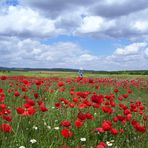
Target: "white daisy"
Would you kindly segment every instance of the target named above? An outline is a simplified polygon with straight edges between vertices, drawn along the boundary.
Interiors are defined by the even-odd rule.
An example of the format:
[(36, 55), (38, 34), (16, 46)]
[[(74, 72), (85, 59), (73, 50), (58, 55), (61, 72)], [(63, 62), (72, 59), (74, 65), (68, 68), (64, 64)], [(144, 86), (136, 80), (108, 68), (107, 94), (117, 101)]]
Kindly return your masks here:
[(51, 129), (51, 126), (47, 126), (48, 129)]
[(31, 139), (30, 142), (33, 144), (37, 142), (35, 139)]
[(84, 142), (86, 141), (86, 138), (80, 138), (81, 141)]
[(21, 146), (18, 148), (25, 148), (25, 146)]
[(36, 130), (38, 129), (38, 127), (34, 125), (32, 128)]
[(111, 142), (107, 141), (106, 143), (109, 147), (113, 145)]
[(59, 130), (59, 127), (54, 127), (55, 130)]

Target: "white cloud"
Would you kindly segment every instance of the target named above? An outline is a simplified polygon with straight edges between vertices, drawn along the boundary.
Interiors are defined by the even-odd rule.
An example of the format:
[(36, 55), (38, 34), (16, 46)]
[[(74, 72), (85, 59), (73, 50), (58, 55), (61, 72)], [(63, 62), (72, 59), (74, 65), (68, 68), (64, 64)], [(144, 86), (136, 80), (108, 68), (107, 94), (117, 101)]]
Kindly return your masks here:
[[(64, 67), (75, 68), (84, 67), (84, 69), (112, 70), (127, 69), (148, 69), (148, 41), (148, 15), (148, 5), (147, 0), (137, 0), (135, 4), (135, 0), (122, 0), (118, 1), (114, 0), (69, 0), (68, 2), (65, 0), (43, 0), (39, 1), (33, 0), (19, 0), (19, 5), (13, 6), (4, 5), (5, 0), (0, 1), (0, 62), (2, 66), (25, 67)], [(54, 44), (48, 45), (42, 43), (42, 39), (44, 38), (48, 39), (62, 34), (67, 35), (67, 39), (73, 35), (74, 37), (81, 36), (90, 36), (99, 39), (113, 38), (118, 40), (124, 38), (131, 40), (134, 42), (126, 46), (122, 46), (116, 49), (111, 55), (107, 56), (94, 55), (89, 51), (80, 47), (77, 43), (73, 43), (71, 40), (63, 42), (55, 42)], [(59, 36), (58, 40), (60, 40)]]
[(129, 0), (119, 0), (121, 1), (113, 0), (103, 0), (107, 3), (106, 4), (112, 5), (113, 4), (123, 4), (127, 2)]
[(116, 0), (102, 0), (98, 1), (92, 0), (81, 0), (83, 1), (75, 0), (76, 1), (69, 0), (68, 2), (65, 0), (56, 0), (52, 1), (44, 0), (40, 1), (32, 0), (20, 0), (18, 6), (1, 7), (0, 14), (0, 18), (1, 22), (0, 27), (0, 35), (12, 36), (23, 37), (36, 37), (40, 38), (44, 37), (48, 38), (54, 36), (62, 34), (71, 35), (86, 35), (91, 36), (97, 38), (107, 38), (105, 37), (120, 39), (118, 38), (138, 39), (142, 38), (147, 38), (148, 34), (147, 20), (148, 6), (147, 0), (137, 0), (136, 3), (132, 0), (128, 1), (129, 0), (114, 1)]
[(115, 63), (111, 63), (115, 66), (112, 66), (116, 69), (125, 70), (144, 70), (148, 69), (148, 64), (147, 66), (148, 60), (146, 56), (148, 43), (146, 42), (134, 42), (136, 43), (132, 43), (122, 48), (117, 48), (112, 55), (107, 57), (107, 60)]
[(88, 33), (94, 33), (98, 32), (99, 33), (104, 32), (109, 29), (113, 27), (115, 27), (115, 21), (113, 20), (108, 20), (102, 17), (98, 16), (87, 16), (83, 18), (82, 17), (81, 24), (78, 28), (77, 30), (78, 32), (83, 34)]
[[(0, 56), (1, 54), (0, 60), (1, 66), (6, 66), (11, 67), (12, 65), (18, 67), (46, 67), (44, 68), (58, 67), (77, 68), (84, 64), (85, 67), (87, 67), (87, 62), (90, 62), (97, 58), (91, 54), (86, 50), (82, 49), (79, 45), (71, 42), (58, 42), (51, 45), (47, 45), (43, 44), (38, 41), (30, 39), (27, 39), (21, 40), (17, 38), (11, 37), (0, 41)], [(86, 66), (85, 64), (86, 61)]]
[[(78, 68), (83, 67), (84, 69), (107, 70), (116, 70), (139, 69), (148, 69), (148, 64), (147, 66), (148, 60), (148, 52), (147, 43), (137, 42), (139, 43), (133, 43), (122, 48), (124, 50), (120, 53), (117, 53), (118, 49), (111, 55), (107, 56), (94, 55), (89, 51), (83, 48), (77, 44), (72, 42), (55, 42), (54, 44), (48, 45), (42, 43), (38, 41), (31, 39), (24, 39), (20, 40), (19, 38), (13, 37), (4, 37), (4, 38), (0, 40), (0, 60), (1, 66), (13, 67), (48, 68), (62, 67), (65, 68)], [(130, 49), (134, 49), (135, 46), (136, 50), (132, 50)]]
[(17, 6), (10, 6), (7, 8), (3, 8), (0, 12), (0, 22), (1, 20), (0, 27), (0, 35), (16, 36), (27, 37), (50, 37), (61, 33), (59, 32), (63, 31), (55, 27), (55, 20), (52, 20), (41, 15), (36, 11), (30, 8)]
[(81, 33), (89, 33), (96, 32), (101, 30), (102, 26), (104, 23), (104, 19), (98, 16), (88, 16), (84, 17), (84, 18), (81, 25), (80, 24), (80, 28), (77, 29), (80, 30)]
[(141, 49), (142, 51), (143, 49), (143, 48), (147, 46), (147, 43), (135, 43), (131, 44), (126, 46), (127, 47), (121, 48), (117, 48), (115, 52), (114, 53), (114, 54), (119, 55), (124, 55), (122, 56), (127, 55), (134, 55), (139, 53)]
[(147, 59), (148, 57), (148, 48), (146, 48), (144, 52), (144, 53)]
[(80, 56), (80, 61), (90, 61), (98, 59), (97, 58), (97, 56), (95, 56), (88, 54), (84, 54)]
[(148, 29), (148, 21), (136, 21), (133, 27), (135, 27), (137, 30), (144, 31)]

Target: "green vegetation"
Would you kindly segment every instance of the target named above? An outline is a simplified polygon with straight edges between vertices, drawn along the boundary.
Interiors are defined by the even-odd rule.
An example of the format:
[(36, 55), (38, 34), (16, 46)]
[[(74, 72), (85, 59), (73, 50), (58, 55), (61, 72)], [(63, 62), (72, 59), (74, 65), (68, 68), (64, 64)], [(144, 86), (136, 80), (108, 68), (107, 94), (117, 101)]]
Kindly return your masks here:
[[(33, 71), (19, 70), (15, 70), (11, 71), (7, 70), (1, 70), (0, 73), (0, 75), (17, 76), (21, 75), (26, 76), (44, 77), (76, 77), (80, 74), (78, 74), (78, 71), (74, 70), (76, 71), (69, 71), (71, 70), (67, 71), (66, 70), (58, 71)], [(133, 78), (131, 77), (137, 78), (135, 77), (142, 78), (148, 78), (148, 71), (124, 71), (108, 72), (102, 72), (88, 71), (84, 71), (84, 76), (87, 77), (105, 77), (122, 78), (128, 77)]]
[[(148, 115), (148, 101), (147, 97), (148, 79), (140, 77), (140, 79), (136, 77), (134, 79), (128, 75), (122, 75), (118, 76), (116, 75), (108, 77), (103, 77), (103, 75), (86, 73), (87, 77), (80, 79), (75, 77), (77, 73), (63, 72), (59, 73), (55, 72), (51, 73), (51, 78), (49, 73), (35, 72), (18, 72), (14, 71), (7, 74), (11, 77), (0, 76), (0, 111), (1, 115), (0, 120), (0, 142), (1, 148), (22, 148), (21, 146), (28, 148), (96, 148), (102, 144), (100, 142), (105, 143), (104, 148), (108, 148), (110, 143), (115, 148), (148, 148), (148, 143), (147, 139), (148, 135), (147, 129), (148, 125), (147, 119)], [(111, 125), (106, 125), (108, 121), (111, 122)], [(102, 128), (100, 132), (98, 132), (98, 128)]]

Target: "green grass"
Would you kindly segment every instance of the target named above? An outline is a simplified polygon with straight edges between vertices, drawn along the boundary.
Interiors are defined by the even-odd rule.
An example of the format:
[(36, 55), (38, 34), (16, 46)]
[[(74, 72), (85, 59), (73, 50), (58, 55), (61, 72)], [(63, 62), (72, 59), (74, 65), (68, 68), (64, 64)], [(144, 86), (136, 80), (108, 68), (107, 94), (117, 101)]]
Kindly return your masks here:
[[(55, 71), (11, 71), (7, 72), (8, 71), (4, 72), (0, 72), (0, 77), (1, 75), (16, 76), (21, 76), (19, 75), (34, 77), (66, 77), (64, 78), (69, 77), (75, 77), (79, 76), (78, 72), (71, 72)], [(148, 78), (148, 75), (131, 75), (127, 73), (123, 74), (107, 74), (95, 73), (85, 72), (84, 75), (84, 77), (96, 78), (97, 77), (104, 77), (102, 78), (106, 77), (109, 78), (107, 77), (114, 78), (127, 78), (125, 79), (129, 78), (127, 79), (138, 78)]]
[[(125, 125), (122, 123), (113, 123), (113, 127), (118, 129), (122, 128), (126, 131), (124, 134), (120, 134), (113, 136), (109, 131), (98, 135), (94, 128), (101, 127), (103, 120), (110, 120), (117, 115), (123, 115), (122, 111), (117, 107), (113, 108), (114, 110), (113, 114), (109, 115), (101, 110), (101, 108), (97, 109), (92, 107), (92, 106), (82, 109), (81, 112), (86, 113), (90, 113), (94, 116), (94, 120), (86, 120), (83, 125), (79, 130), (74, 126), (74, 122), (76, 121), (78, 113), (81, 110), (77, 107), (82, 103), (80, 100), (79, 104), (74, 106), (74, 108), (66, 107), (68, 108), (63, 107), (59, 109), (54, 108), (56, 102), (60, 102), (58, 98), (63, 98), (70, 101), (72, 104), (73, 98), (78, 96), (72, 96), (70, 93), (71, 88), (75, 88), (74, 92), (83, 92), (90, 91), (90, 95), (86, 99), (90, 101), (93, 92), (104, 95), (109, 95), (114, 92), (115, 85), (120, 81), (124, 82), (126, 80), (141, 78), (144, 78), (144, 81), (148, 87), (148, 81), (147, 77), (123, 75), (115, 75), (111, 76), (107, 75), (99, 75), (85, 74), (86, 77), (94, 78), (95, 83), (93, 84), (87, 82), (79, 83), (75, 82), (73, 77), (77, 77), (77, 73), (57, 73), (55, 72), (47, 74), (36, 72), (37, 73), (31, 72), (22, 73), (20, 72), (11, 72), (7, 75), (12, 76), (18, 76), (13, 79), (9, 79), (5, 81), (0, 80), (0, 88), (3, 88), (6, 96), (4, 103), (8, 106), (11, 111), (11, 114), (13, 118), (12, 122), (10, 124), (13, 129), (13, 133), (8, 133), (0, 132), (0, 148), (19, 148), (20, 146), (24, 146), (27, 148), (61, 148), (62, 145), (66, 145), (72, 148), (78, 146), (82, 146), (85, 148), (94, 148), (100, 141), (106, 142), (112, 140), (114, 140), (112, 148), (148, 148), (148, 143), (147, 139), (148, 135), (148, 132), (142, 133), (136, 132), (129, 121)], [(130, 107), (130, 100), (138, 100), (144, 103), (145, 109), (145, 113), (148, 117), (148, 105), (147, 90), (141, 87), (137, 88), (130, 85), (129, 87), (133, 90), (133, 93), (129, 95), (128, 99), (124, 99), (122, 102), (117, 99), (120, 95), (127, 93), (127, 88), (119, 87), (119, 92), (116, 96), (114, 100), (116, 104), (122, 103)], [(36, 102), (35, 107), (37, 111), (36, 115), (30, 116), (21, 116), (16, 113), (16, 108), (21, 107), (27, 102), (23, 97), (24, 95), (28, 96), (28, 97)], [(69, 139), (65, 139), (61, 134), (62, 126), (60, 125), (63, 120), (67, 120), (71, 122), (70, 130), (73, 132), (73, 136)], [(21, 79), (18, 75), (30, 76), (26, 78), (31, 82), (30, 89), (27, 86), (28, 92), (22, 92), (21, 87), (24, 86)], [(43, 99), (41, 98), (45, 98), (44, 102), (47, 108), (48, 108), (48, 112), (42, 113), (44, 112), (39, 111), (39, 107), (37, 101)], [(96, 77), (103, 78), (115, 79), (118, 81), (111, 84), (97, 81)], [(133, 113), (133, 118), (136, 118), (143, 125), (143, 121), (141, 115), (137, 113)], [(43, 85), (39, 88), (36, 87), (35, 82), (36, 79), (43, 80)], [(65, 91), (61, 91), (62, 87), (58, 88), (57, 86), (59, 81), (64, 82), (65, 86), (64, 85)], [(39, 93), (39, 98), (35, 99), (32, 91)], [(18, 97), (16, 97), (13, 95), (16, 90), (22, 94)], [(9, 123), (5, 121), (0, 116), (0, 123)], [(29, 141), (34, 138), (37, 142), (33, 144)], [(82, 142), (79, 138), (84, 138), (82, 137), (86, 138), (86, 142)], [(67, 78), (71, 78), (72, 76), (71, 83), (67, 83)], [(101, 89), (96, 89), (94, 88), (99, 85)], [(47, 78), (49, 77), (58, 77), (57, 79)], [(37, 131), (32, 127), (37, 126)], [(50, 93), (51, 90), (54, 90), (54, 93)], [(59, 126), (58, 130), (54, 129)], [(13, 84), (11, 88), (9, 84)], [(6, 92), (10, 89), (10, 93)], [(148, 122), (145, 122), (147, 127)], [(83, 101), (85, 99), (79, 98)], [(4, 75), (3, 73), (0, 75)]]

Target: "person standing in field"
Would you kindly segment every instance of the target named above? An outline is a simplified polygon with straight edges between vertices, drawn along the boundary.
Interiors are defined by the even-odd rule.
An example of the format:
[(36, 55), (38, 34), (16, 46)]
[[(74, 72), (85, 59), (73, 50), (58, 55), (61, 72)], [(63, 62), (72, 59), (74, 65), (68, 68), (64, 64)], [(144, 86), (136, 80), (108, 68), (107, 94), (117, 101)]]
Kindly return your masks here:
[(79, 77), (82, 78), (83, 78), (83, 73), (82, 69), (83, 71), (82, 67), (79, 71)]

